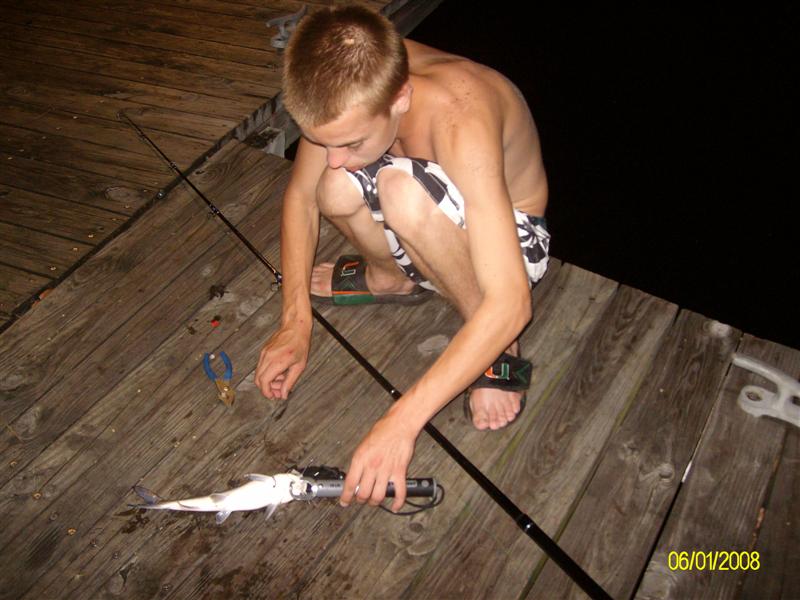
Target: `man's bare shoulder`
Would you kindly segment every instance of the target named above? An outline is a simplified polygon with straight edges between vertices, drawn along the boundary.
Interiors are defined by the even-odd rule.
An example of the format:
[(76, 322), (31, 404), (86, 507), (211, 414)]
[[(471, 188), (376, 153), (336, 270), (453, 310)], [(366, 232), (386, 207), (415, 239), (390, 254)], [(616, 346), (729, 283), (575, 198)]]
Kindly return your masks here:
[(493, 144), (501, 153), (505, 179), (514, 206), (531, 214), (544, 214), (547, 198), (547, 186), (536, 127), (525, 99), (517, 87), (503, 75), (487, 66), (413, 42), (407, 42), (414, 93), (411, 112), (418, 111), (412, 118), (414, 135), (403, 141), (403, 148), (411, 155), (429, 158), (443, 165), (449, 159), (464, 160), (464, 155), (483, 155)]
[(434, 110), (441, 115), (443, 110), (447, 113), (451, 111), (459, 112), (464, 110), (479, 109), (491, 103), (505, 87), (511, 84), (504, 77), (492, 69), (463, 57), (441, 51), (431, 47), (407, 40), (411, 76), (425, 89), (420, 89), (426, 104), (430, 104), (430, 110)]

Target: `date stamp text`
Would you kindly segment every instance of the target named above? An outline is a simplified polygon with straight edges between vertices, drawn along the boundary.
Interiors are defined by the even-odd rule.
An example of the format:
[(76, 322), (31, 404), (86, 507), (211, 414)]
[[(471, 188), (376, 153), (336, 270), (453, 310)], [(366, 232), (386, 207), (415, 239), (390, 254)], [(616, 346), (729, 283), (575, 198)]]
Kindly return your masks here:
[(735, 551), (713, 550), (707, 551), (694, 550), (690, 551), (671, 551), (668, 555), (668, 568), (673, 571), (743, 571), (750, 570), (755, 571), (760, 569), (760, 555), (758, 551)]

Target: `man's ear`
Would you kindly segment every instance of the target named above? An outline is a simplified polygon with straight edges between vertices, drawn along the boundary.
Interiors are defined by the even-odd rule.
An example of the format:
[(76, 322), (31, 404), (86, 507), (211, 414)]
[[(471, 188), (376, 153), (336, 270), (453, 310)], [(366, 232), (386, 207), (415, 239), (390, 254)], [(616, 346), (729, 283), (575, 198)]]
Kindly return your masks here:
[(413, 89), (409, 81), (406, 81), (398, 92), (391, 106), (391, 113), (395, 115), (402, 115), (409, 111), (411, 104), (411, 100)]

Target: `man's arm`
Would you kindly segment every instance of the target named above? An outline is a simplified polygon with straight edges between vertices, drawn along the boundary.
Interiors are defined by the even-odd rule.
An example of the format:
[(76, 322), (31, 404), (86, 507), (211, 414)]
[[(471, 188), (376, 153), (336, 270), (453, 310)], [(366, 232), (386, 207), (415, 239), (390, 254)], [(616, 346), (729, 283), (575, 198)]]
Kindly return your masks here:
[(376, 424), (354, 453), (341, 502), (347, 505), (359, 485), (358, 498), (374, 504), (382, 499), (387, 479), (395, 483), (396, 497), (392, 507), (396, 510), (402, 505), (405, 491), (402, 487), (416, 438), (426, 423), (443, 407), (484, 372), (491, 364), (519, 335), (531, 317), (530, 292), (517, 237), (512, 205), (505, 179), (502, 140), (502, 120), (499, 109), (490, 98), (479, 98), (443, 119), (438, 119), (433, 134), (437, 161), (460, 190), (465, 200), (466, 223), (470, 256), (482, 297), (480, 305), (429, 370)]
[(310, 276), (319, 233), (319, 213), (316, 202), (316, 186), (326, 165), (325, 150), (301, 139), (290, 179), (283, 199), (281, 235), (282, 294), (283, 298), (281, 327), (267, 342), (262, 350), (255, 375), (255, 383), (267, 398), (287, 398), (290, 391), (305, 367), (309, 350), (312, 321), (309, 287)]

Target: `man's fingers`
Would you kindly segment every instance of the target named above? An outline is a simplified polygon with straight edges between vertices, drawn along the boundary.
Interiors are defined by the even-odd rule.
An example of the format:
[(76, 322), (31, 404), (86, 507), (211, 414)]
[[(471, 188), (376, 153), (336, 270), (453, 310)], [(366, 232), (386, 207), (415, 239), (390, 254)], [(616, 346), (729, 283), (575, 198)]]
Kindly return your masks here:
[(292, 366), (286, 371), (285, 375), (281, 375), (280, 397), (284, 399), (288, 399), (288, 395), (304, 369), (304, 365), (299, 365), (297, 364)]
[(357, 501), (362, 504), (367, 502), (372, 495), (375, 484), (375, 474), (370, 472), (364, 472), (358, 484), (358, 489), (355, 495)]
[(356, 464), (351, 464), (346, 477), (342, 494), (340, 497), (340, 505), (347, 507), (352, 500), (360, 479), (361, 474), (361, 470)]
[(278, 363), (271, 362), (256, 372), (255, 382), (264, 395), (270, 397), (270, 395), (272, 384), (275, 379), (284, 369), (281, 369)]
[(395, 493), (395, 497), (390, 509), (394, 512), (397, 512), (401, 509), (405, 502), (407, 490), (406, 489), (405, 474), (401, 474), (392, 478), (394, 483)]
[(371, 495), (369, 499), (369, 504), (373, 506), (379, 505), (384, 499), (386, 495), (386, 491), (389, 481), (388, 475), (384, 476), (381, 474), (376, 478), (374, 487)]

